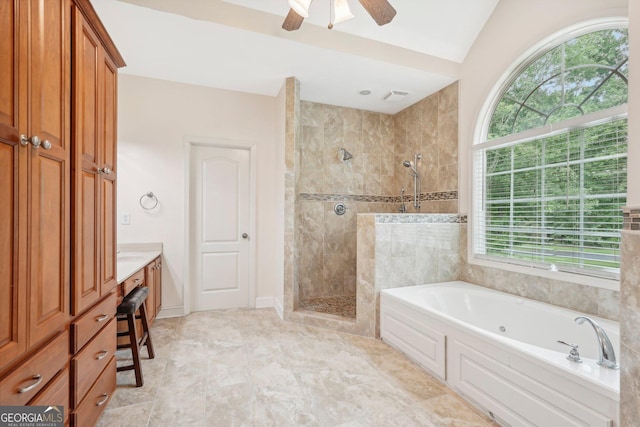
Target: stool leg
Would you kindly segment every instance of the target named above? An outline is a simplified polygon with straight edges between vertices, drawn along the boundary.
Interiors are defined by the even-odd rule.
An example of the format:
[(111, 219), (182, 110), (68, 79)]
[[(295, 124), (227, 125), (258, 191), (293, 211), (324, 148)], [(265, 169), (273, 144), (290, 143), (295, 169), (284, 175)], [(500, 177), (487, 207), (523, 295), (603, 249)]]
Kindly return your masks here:
[(143, 335), (145, 340), (144, 345), (146, 345), (149, 357), (149, 359), (153, 359), (155, 356), (153, 346), (149, 329), (148, 324), (146, 312), (146, 304), (144, 301), (140, 307), (141, 320), (143, 328)]
[(143, 386), (142, 371), (140, 361), (139, 348), (136, 330), (135, 314), (127, 314), (127, 318), (129, 330), (129, 337), (131, 345), (131, 349), (133, 358), (134, 369), (136, 380), (136, 386), (139, 387)]

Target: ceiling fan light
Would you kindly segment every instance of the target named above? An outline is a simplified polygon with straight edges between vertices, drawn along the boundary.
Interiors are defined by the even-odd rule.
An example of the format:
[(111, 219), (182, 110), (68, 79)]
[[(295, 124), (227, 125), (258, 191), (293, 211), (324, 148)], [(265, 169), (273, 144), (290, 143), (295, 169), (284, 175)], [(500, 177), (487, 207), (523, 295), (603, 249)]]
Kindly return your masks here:
[(353, 18), (355, 17), (350, 10), (347, 0), (334, 0), (334, 24), (337, 24)]
[(309, 16), (309, 7), (311, 3), (312, 0), (288, 0), (289, 6), (299, 15), (305, 18)]

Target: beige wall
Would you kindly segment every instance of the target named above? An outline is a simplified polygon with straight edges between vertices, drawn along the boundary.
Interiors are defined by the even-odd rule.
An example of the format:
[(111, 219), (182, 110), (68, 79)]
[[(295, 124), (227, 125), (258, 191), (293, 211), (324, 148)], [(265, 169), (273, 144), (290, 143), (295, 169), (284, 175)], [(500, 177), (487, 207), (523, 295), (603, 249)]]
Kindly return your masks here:
[[(183, 315), (185, 288), (189, 286), (185, 272), (188, 265), (185, 256), (185, 221), (186, 185), (185, 178), (186, 154), (185, 137), (192, 136), (225, 143), (255, 146), (257, 179), (256, 223), (256, 256), (255, 275), (257, 279), (255, 297), (258, 305), (272, 305), (277, 282), (281, 276), (280, 269), (283, 247), (278, 233), (282, 234), (282, 200), (284, 189), (278, 167), (282, 161), (277, 158), (278, 147), (284, 142), (276, 136), (277, 120), (281, 107), (277, 98), (247, 94), (125, 75), (120, 75), (119, 82), (118, 150), (118, 212), (130, 212), (131, 225), (118, 225), (118, 242), (164, 242), (163, 285), (163, 315)], [(160, 209), (155, 213), (150, 214), (142, 210), (138, 203), (140, 195), (152, 190), (159, 197)]]

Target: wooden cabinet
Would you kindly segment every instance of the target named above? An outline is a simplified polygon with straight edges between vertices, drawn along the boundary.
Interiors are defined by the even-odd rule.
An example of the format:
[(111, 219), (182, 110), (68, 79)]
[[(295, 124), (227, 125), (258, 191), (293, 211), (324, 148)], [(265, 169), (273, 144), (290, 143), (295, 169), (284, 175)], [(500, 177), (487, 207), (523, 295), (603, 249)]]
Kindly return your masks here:
[[(98, 347), (115, 350), (115, 335), (109, 342), (104, 325), (114, 325), (116, 273), (115, 237), (117, 68), (125, 65), (88, 0), (0, 0), (0, 405), (64, 404), (69, 415), (69, 401), (76, 387), (70, 380), (70, 348), (78, 352), (101, 336)], [(85, 356), (77, 355), (74, 361), (81, 361), (87, 372), (83, 372), (82, 390), (97, 391), (102, 397), (108, 387), (115, 387), (115, 361), (85, 364)], [(70, 327), (73, 315), (93, 312), (98, 316), (107, 315), (97, 327), (84, 318)], [(107, 400), (85, 405), (95, 423)]]
[(74, 245), (74, 285), (73, 314), (79, 314), (117, 287), (116, 274), (116, 229), (115, 225), (116, 177), (116, 130), (117, 68), (103, 47), (97, 34), (79, 9), (75, 9), (73, 19), (73, 38), (74, 42), (73, 59), (74, 82), (73, 87), (74, 137), (73, 173), (74, 219), (73, 239)]
[(149, 290), (149, 294), (146, 305), (149, 323), (150, 327), (161, 309), (162, 302), (161, 291), (162, 284), (161, 279), (162, 268), (161, 257), (159, 257), (145, 267), (145, 283)]
[(79, 406), (88, 391), (92, 386), (104, 369), (115, 355), (116, 347), (116, 321), (113, 317), (102, 330), (74, 356), (71, 362), (73, 391), (72, 394), (72, 401), (75, 408)]
[(0, 129), (0, 264), (0, 374), (21, 356), (65, 328), (69, 318), (70, 273), (69, 269), (70, 179), (70, 30), (69, 26), (70, 0), (48, 0), (10, 1), (0, 1)]
[(92, 425), (105, 407), (115, 388), (116, 313), (116, 183), (117, 177), (116, 154), (117, 70), (124, 62), (106, 33), (88, 0), (74, 0), (71, 22), (73, 45), (71, 56), (73, 73), (72, 86), (73, 142), (71, 187), (72, 185), (72, 263), (73, 267), (72, 314), (79, 317), (72, 323), (71, 398), (72, 423), (77, 426)]
[(67, 331), (59, 335), (53, 340), (40, 348), (37, 352), (11, 371), (0, 383), (0, 402), (4, 405), (25, 405), (32, 399), (64, 368), (68, 358), (68, 351), (69, 337)]
[(95, 425), (100, 415), (113, 395), (116, 385), (116, 358), (111, 358), (108, 366), (102, 371), (94, 384), (88, 392), (80, 405), (72, 415), (73, 425), (78, 427), (91, 426)]

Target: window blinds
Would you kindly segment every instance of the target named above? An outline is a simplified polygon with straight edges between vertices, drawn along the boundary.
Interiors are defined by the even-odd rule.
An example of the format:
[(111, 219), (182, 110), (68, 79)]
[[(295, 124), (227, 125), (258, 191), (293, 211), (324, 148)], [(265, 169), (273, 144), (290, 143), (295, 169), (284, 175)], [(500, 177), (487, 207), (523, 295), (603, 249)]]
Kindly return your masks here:
[(474, 232), (474, 250), (476, 257), (492, 259), (541, 268), (606, 277), (617, 277), (620, 263), (619, 251), (622, 216), (621, 207), (626, 204), (627, 122), (626, 118), (586, 124), (579, 127), (559, 130), (548, 136), (513, 141), (506, 144), (475, 150), (474, 170), (476, 186)]

